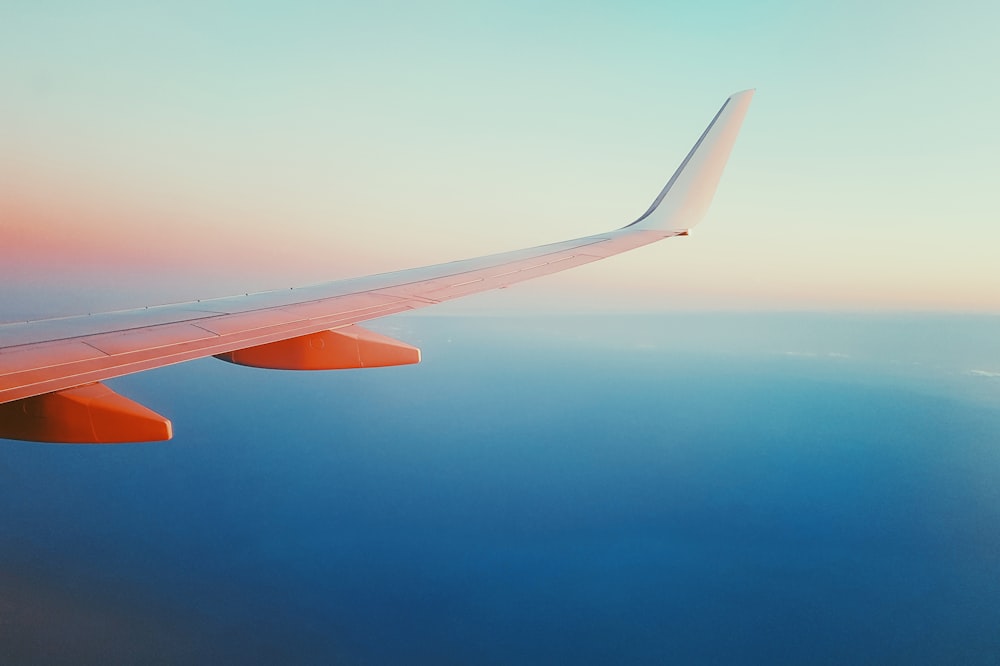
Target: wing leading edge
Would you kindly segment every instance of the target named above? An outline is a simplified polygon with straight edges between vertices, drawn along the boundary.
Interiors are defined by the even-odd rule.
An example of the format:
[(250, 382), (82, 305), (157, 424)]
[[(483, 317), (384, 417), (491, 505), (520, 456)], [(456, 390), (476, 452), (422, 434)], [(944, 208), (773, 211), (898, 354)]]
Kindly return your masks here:
[[(102, 386), (97, 390), (81, 390), (105, 379), (212, 355), (234, 363), (281, 369), (324, 369), (391, 365), (419, 362), (419, 350), (356, 326), (361, 322), (505, 286), (586, 264), (673, 236), (684, 235), (702, 219), (715, 192), (754, 91), (749, 89), (729, 97), (648, 210), (632, 224), (609, 232), (511, 252), (287, 290), (85, 316), (0, 325), (0, 437), (44, 441), (92, 443), (168, 439), (172, 430), (168, 420)], [(76, 397), (86, 393), (85, 409)]]

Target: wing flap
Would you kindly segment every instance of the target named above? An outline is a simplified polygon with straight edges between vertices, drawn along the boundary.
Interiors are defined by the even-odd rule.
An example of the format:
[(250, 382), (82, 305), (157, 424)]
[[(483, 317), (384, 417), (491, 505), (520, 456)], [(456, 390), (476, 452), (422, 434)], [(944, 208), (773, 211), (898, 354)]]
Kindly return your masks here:
[(85, 337), (86, 344), (109, 356), (121, 355), (146, 350), (216, 339), (219, 335), (204, 327), (188, 323), (177, 323), (129, 330), (120, 332), (99, 334)]
[(9, 376), (15, 373), (37, 370), (90, 360), (104, 358), (106, 354), (81, 340), (62, 340), (35, 345), (26, 345), (0, 350), (0, 387), (10, 382)]

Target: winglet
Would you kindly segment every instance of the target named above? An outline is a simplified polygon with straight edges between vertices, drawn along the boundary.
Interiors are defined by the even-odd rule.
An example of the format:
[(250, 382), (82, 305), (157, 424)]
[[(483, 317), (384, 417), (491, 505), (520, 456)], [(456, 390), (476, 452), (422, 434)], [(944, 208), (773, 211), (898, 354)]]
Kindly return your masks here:
[(663, 189), (646, 212), (628, 227), (679, 232), (693, 228), (703, 217), (709, 207), (755, 90), (751, 89), (732, 94), (726, 101)]

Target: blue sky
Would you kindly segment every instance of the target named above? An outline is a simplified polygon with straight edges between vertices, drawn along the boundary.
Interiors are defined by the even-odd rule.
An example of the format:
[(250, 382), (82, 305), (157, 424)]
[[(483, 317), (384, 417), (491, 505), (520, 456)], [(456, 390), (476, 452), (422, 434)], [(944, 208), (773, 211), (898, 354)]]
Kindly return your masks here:
[(993, 265), (998, 232), (992, 190), (1000, 139), (990, 112), (998, 97), (993, 81), (1000, 58), (991, 33), (1000, 12), (992, 3), (487, 3), (234, 3), (157, 5), (31, 2), (0, 8), (0, 119), (9, 130), (0, 141), (0, 242), (19, 251), (5, 261), (8, 281), (17, 286), (72, 283), (87, 297), (117, 289), (116, 306), (294, 284), (400, 268), (551, 241), (625, 224), (643, 212), (728, 93), (754, 86), (758, 91), (709, 218), (693, 235), (517, 289), (449, 307), (459, 309), (551, 308), (965, 310), (1000, 312), (1000, 274)]

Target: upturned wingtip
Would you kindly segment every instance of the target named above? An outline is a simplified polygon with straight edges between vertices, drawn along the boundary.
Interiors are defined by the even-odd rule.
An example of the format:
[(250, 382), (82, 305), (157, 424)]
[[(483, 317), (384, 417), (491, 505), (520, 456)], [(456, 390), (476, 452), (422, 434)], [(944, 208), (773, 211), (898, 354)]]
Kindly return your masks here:
[(756, 91), (756, 87), (747, 89), (732, 93), (729, 97), (730, 101), (731, 100), (743, 97), (752, 97)]
[(712, 199), (748, 108), (755, 89), (749, 89), (731, 95), (722, 106), (681, 164), (645, 213), (628, 227), (675, 232), (690, 229), (697, 225), (705, 214)]

